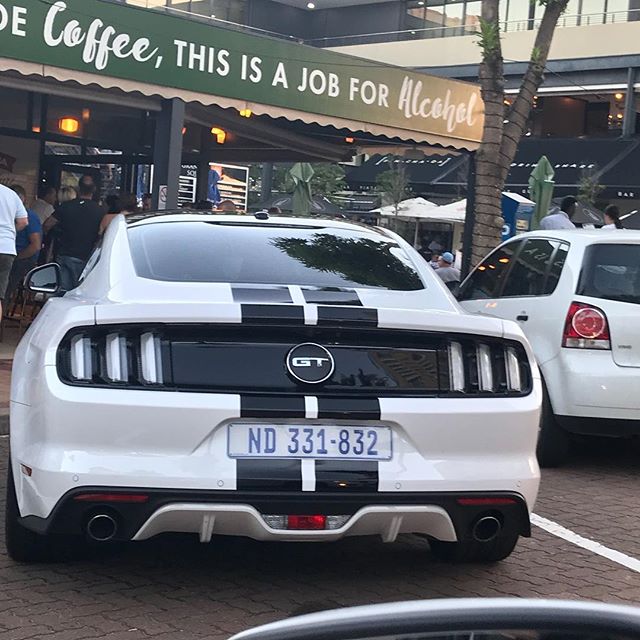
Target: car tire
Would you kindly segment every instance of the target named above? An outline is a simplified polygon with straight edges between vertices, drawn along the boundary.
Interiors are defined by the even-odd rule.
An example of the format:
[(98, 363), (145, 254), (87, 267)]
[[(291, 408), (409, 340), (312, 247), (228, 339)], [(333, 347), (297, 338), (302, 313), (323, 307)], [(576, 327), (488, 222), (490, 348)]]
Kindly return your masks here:
[(468, 540), (456, 542), (445, 542), (433, 539), (430, 543), (432, 555), (437, 559), (445, 562), (458, 564), (463, 563), (492, 563), (500, 561), (508, 557), (513, 551), (518, 541), (519, 536), (516, 534), (508, 536), (499, 536), (492, 540), (487, 542)]
[(543, 382), (543, 398), (541, 420), (537, 448), (537, 457), (539, 465), (544, 468), (558, 467), (566, 462), (570, 448), (570, 436), (558, 423), (553, 411), (546, 385)]
[(23, 563), (31, 563), (52, 561), (54, 556), (49, 537), (34, 532), (21, 525), (19, 521), (19, 512), (12, 470), (9, 464), (7, 476), (5, 514), (5, 542), (8, 555), (15, 561)]

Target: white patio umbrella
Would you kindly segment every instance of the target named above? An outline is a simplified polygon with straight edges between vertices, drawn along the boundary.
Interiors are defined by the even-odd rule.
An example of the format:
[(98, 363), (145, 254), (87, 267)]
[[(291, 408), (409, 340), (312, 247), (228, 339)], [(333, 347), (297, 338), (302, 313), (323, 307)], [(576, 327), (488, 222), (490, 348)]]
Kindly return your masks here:
[[(418, 197), (405, 200), (398, 205), (398, 217), (420, 219), (428, 219), (430, 215), (439, 208), (436, 204), (421, 197)], [(388, 205), (374, 210), (370, 213), (376, 213), (385, 216), (395, 216), (395, 205)]]
[(467, 200), (462, 198), (462, 200), (438, 207), (437, 215), (439, 220), (443, 221), (465, 223)]

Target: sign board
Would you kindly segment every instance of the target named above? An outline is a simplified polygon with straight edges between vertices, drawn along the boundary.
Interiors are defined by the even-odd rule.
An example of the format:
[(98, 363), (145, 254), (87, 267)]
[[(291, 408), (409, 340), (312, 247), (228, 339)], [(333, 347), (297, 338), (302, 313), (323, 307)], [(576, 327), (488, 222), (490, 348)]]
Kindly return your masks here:
[(162, 185), (159, 187), (158, 202), (158, 210), (166, 210), (167, 206), (167, 185)]
[(181, 174), (179, 179), (178, 200), (178, 206), (189, 206), (196, 203), (197, 195), (197, 165), (182, 165), (181, 170)]
[(217, 204), (224, 200), (229, 200), (233, 201), (239, 211), (247, 211), (249, 178), (249, 168), (244, 166), (210, 163), (208, 193), (208, 199)]
[(423, 74), (300, 44), (223, 28), (204, 22), (122, 4), (97, 0), (2, 0), (7, 19), (0, 20), (0, 56), (51, 67), (187, 90), (259, 104), (390, 127), (466, 141), (479, 142), (482, 134), (483, 108), (479, 86), (472, 84)]

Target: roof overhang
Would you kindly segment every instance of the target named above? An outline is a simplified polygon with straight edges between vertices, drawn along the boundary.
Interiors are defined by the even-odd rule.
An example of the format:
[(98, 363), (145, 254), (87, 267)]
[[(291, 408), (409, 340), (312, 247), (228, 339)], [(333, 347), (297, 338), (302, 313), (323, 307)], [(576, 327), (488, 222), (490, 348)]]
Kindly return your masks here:
[(158, 12), (97, 0), (69, 0), (46, 3), (35, 0), (24, 0), (22, 8), (14, 7), (20, 14), (0, 40), (0, 71), (14, 71), (32, 78), (45, 78), (160, 98), (181, 98), (186, 102), (223, 108), (250, 109), (254, 114), (324, 126), (390, 139), (411, 145), (435, 145), (460, 150), (476, 150), (481, 139), (484, 114), (478, 85), (443, 79), (295, 43), (242, 32)]

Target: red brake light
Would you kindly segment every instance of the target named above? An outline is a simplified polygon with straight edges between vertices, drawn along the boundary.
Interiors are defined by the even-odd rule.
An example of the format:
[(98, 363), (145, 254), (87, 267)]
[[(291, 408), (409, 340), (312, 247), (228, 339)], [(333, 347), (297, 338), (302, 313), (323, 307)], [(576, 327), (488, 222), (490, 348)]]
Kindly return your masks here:
[(457, 503), (462, 506), (503, 506), (517, 504), (517, 502), (514, 498), (504, 497), (469, 497), (467, 498), (458, 498)]
[(324, 530), (326, 527), (326, 515), (288, 515), (287, 528), (291, 530)]
[(568, 348), (597, 349), (610, 349), (610, 335), (608, 321), (604, 312), (598, 308), (588, 304), (572, 302), (567, 315), (563, 337), (562, 346)]
[(115, 494), (87, 493), (74, 496), (74, 501), (91, 502), (129, 503), (146, 503), (149, 499), (149, 495), (139, 494)]

